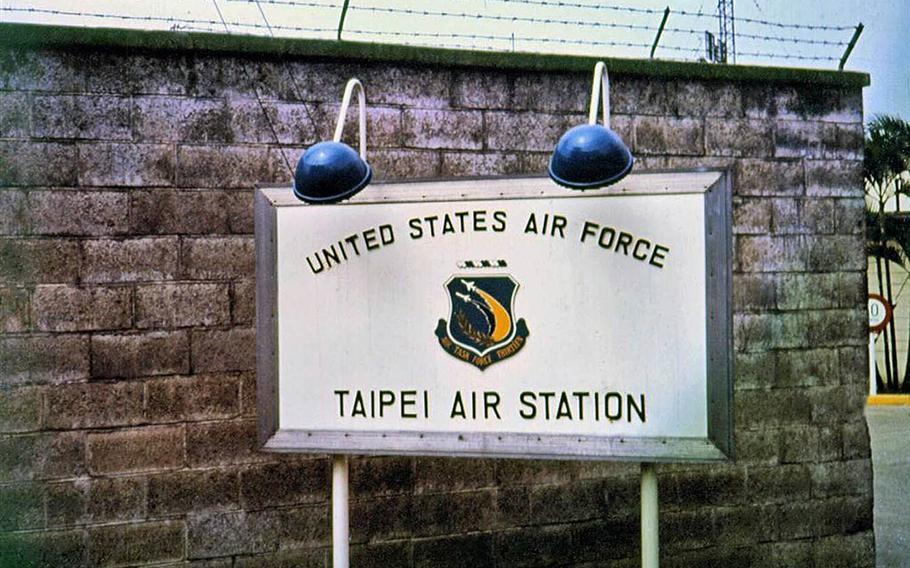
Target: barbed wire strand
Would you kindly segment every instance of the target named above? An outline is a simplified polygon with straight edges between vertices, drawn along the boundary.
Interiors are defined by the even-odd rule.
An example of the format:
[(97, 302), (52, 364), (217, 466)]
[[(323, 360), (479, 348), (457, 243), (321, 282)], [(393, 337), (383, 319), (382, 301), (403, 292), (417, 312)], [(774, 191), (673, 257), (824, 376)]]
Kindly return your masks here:
[[(255, 97), (268, 126), (275, 140), (278, 149), (292, 178), (294, 177), (294, 172), (288, 159), (281, 145), (280, 139), (265, 106), (260, 97), (254, 80), (252, 80), (248, 73), (245, 73), (250, 83)], [(221, 21), (225, 29), (225, 33), (230, 35), (231, 31), (218, 5), (218, 0), (212, 0)], [(246, 72), (246, 67), (241, 68)], [(261, 66), (259, 69), (261, 74)]]
[[(274, 36), (273, 30), (318, 33), (334, 33), (336, 28), (272, 24), (266, 18), (264, 24), (247, 22), (227, 21), (216, 2), (214, 3), (220, 20), (211, 20), (141, 15), (116, 14), (15, 6), (0, 6), (0, 11), (32, 13), (76, 17), (153, 22), (172, 24), (172, 29), (188, 30), (190, 26), (204, 25), (217, 27), (220, 23), (230, 33), (230, 27), (265, 30)], [(530, 42), (600, 46), (637, 47), (646, 48), (650, 46), (643, 43), (524, 36), (513, 39)], [(444, 37), (468, 39), (512, 40), (512, 36), (485, 36), (481, 34), (432, 34), (425, 32), (397, 32), (351, 29), (349, 33), (368, 35), (403, 37), (410, 35), (428, 37)], [(832, 46), (847, 45), (843, 42), (739, 33), (739, 37), (759, 40)], [(739, 55), (774, 58), (821, 61), (836, 61), (837, 57), (780, 53), (765, 51), (759, 52), (739, 51)], [(487, 16), (480, 14), (433, 12), (420, 10), (402, 9), (403, 12), (411, 14), (516, 21), (523, 21), (521, 17), (499, 16)], [(339, 6), (299, 0), (228, 0), (239, 2), (313, 6), (330, 8)], [(353, 5), (351, 9), (362, 9), (396, 13), (400, 9)], [(612, 24), (601, 24), (606, 27), (624, 27), (630, 29), (657, 29), (651, 26)], [(701, 49), (661, 45), (661, 49), (693, 53)], [(695, 30), (673, 28), (666, 30), (700, 36), (704, 32)], [(482, 45), (448, 44), (444, 47), (482, 49)], [(578, 21), (572, 20), (555, 20), (534, 18), (540, 22), (570, 24)], [(819, 26), (800, 25), (788, 26), (814, 30)], [(431, 46), (433, 44), (405, 42), (405, 45)], [(854, 29), (850, 27), (828, 26), (824, 29)], [(543, 0), (508, 0), (515, 2), (529, 3)]]
[[(279, 65), (287, 71), (288, 76), (291, 80), (291, 87), (294, 92), (295, 97), (302, 105), (312, 128), (313, 135), (314, 139), (318, 139), (319, 133), (318, 127), (310, 111), (309, 106), (303, 99), (301, 95), (301, 91), (296, 79), (292, 71), (284, 61), (280, 61)], [(270, 37), (274, 37), (271, 24), (260, 3), (257, 1), (256, 3), (262, 18), (269, 30)]]

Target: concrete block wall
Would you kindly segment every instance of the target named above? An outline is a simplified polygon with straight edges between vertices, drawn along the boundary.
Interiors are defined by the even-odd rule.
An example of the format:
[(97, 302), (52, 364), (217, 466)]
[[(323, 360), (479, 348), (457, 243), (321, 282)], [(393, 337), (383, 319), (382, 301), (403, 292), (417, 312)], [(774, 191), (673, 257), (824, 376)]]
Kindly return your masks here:
[[(0, 566), (196, 566), (201, 567), (330, 566), (329, 464), (324, 457), (265, 454), (256, 448), (254, 288), (252, 189), (259, 182), (284, 182), (305, 147), (330, 136), (345, 80), (355, 75), (366, 83), (369, 106), (369, 158), (378, 179), (544, 173), (550, 150), (565, 129), (585, 120), (590, 72), (569, 72), (223, 53), (186, 49), (158, 51), (79, 47), (6, 47), (0, 56)], [(861, 86), (625, 74), (612, 75), (613, 124), (637, 155), (637, 170), (728, 166), (734, 173), (735, 462), (722, 465), (660, 465), (662, 553), (664, 566), (863, 567), (874, 565), (869, 441), (862, 411), (866, 391), (865, 266), (861, 169), (863, 135)], [(359, 567), (638, 566), (638, 481), (636, 464), (378, 457), (352, 460), (352, 564)]]

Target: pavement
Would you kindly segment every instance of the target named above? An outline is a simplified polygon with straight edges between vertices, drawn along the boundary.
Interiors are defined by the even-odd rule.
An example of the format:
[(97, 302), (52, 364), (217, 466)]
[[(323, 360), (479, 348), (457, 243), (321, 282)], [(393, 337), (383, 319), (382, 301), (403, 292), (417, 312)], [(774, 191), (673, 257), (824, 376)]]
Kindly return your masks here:
[(905, 568), (910, 566), (910, 406), (867, 406), (866, 413), (871, 442), (874, 484), (874, 530), (876, 541), (876, 568)]

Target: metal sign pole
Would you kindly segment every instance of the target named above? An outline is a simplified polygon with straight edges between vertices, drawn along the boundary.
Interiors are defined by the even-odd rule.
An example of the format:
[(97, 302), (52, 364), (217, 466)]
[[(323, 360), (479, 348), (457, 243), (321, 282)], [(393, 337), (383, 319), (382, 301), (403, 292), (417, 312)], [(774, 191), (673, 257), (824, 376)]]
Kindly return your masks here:
[(349, 460), (347, 455), (333, 455), (332, 495), (333, 551), (333, 568), (349, 568)]
[(642, 568), (659, 568), (659, 513), (657, 477), (654, 464), (648, 463), (641, 463), (641, 542)]
[(869, 368), (870, 386), (869, 395), (877, 395), (877, 388), (876, 375), (877, 369), (875, 360), (876, 356), (875, 344), (876, 340), (876, 333), (869, 333)]

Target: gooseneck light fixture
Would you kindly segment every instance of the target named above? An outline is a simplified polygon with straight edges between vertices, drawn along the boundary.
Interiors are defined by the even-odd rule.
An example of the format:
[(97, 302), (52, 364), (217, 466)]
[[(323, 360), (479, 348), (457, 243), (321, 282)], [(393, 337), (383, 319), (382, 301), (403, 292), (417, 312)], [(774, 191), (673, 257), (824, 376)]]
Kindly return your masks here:
[[(609, 83), (605, 62), (598, 62), (595, 67), (588, 123), (571, 128), (561, 138), (556, 146), (549, 163), (548, 170), (550, 176), (557, 184), (573, 189), (579, 190), (600, 188), (618, 182), (630, 172), (634, 161), (631, 152), (616, 133), (610, 129)], [(598, 105), (602, 98), (602, 126), (596, 123)]]
[[(366, 161), (366, 103), (363, 85), (358, 79), (353, 78), (348, 81), (345, 89), (333, 140), (320, 142), (308, 148), (299, 160), (295, 171), (293, 191), (298, 198), (308, 203), (321, 204), (334, 203), (351, 197), (369, 184), (372, 176), (372, 169)], [(359, 109), (359, 155), (349, 146), (341, 141), (346, 116), (355, 87), (359, 87), (358, 97)]]

